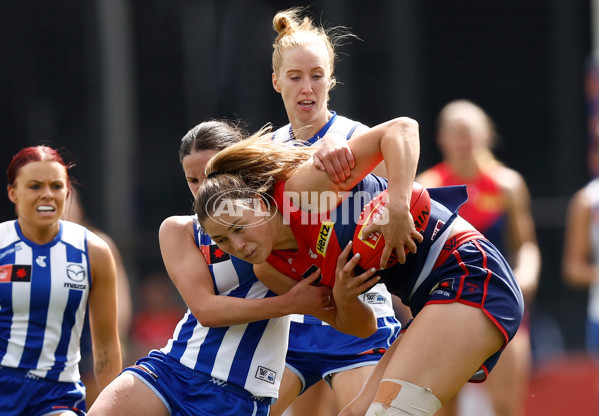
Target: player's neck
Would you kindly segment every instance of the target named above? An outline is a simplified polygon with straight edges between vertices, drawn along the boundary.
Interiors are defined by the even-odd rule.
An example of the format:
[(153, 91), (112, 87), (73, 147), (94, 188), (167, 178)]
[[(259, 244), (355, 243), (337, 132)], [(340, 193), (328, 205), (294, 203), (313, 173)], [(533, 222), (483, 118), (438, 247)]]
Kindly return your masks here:
[(475, 160), (473, 159), (466, 160), (462, 159), (463, 160), (448, 160), (447, 163), (454, 174), (460, 178), (469, 179), (476, 177), (480, 173), (479, 167)]
[(282, 220), (282, 216), (278, 216), (271, 221), (272, 224), (276, 231), (276, 238), (273, 245), (273, 249), (278, 250), (293, 250), (298, 248), (297, 240), (289, 224), (284, 224)]

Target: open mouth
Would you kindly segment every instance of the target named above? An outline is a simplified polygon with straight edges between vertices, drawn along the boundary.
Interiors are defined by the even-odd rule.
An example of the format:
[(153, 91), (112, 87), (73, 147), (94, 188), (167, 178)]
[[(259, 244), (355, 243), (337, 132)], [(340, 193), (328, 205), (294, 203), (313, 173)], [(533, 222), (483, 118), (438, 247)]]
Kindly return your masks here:
[(299, 105), (303, 108), (310, 108), (314, 106), (315, 105), (315, 101), (307, 100), (303, 100), (299, 102)]
[(53, 212), (55, 211), (55, 207), (46, 205), (40, 205), (42, 206), (38, 206), (37, 209), (38, 212)]

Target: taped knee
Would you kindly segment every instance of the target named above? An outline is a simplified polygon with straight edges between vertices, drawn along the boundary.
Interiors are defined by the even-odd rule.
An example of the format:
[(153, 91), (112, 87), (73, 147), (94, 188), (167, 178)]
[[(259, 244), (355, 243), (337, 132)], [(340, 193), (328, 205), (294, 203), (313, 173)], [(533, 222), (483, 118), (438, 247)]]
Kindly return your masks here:
[(392, 379), (383, 379), (373, 402), (368, 409), (366, 416), (431, 416), (443, 405), (428, 387), (421, 387), (405, 381)]

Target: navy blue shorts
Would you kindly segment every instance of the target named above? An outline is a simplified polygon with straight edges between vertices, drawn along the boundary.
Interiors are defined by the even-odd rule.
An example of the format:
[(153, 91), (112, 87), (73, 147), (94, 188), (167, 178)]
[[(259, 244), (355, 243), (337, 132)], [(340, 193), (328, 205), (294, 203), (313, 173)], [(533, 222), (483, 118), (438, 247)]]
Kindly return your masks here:
[(214, 415), (231, 416), (246, 415), (265, 416), (269, 414), (273, 398), (255, 397), (244, 389), (210, 377), (192, 370), (173, 359), (158, 351), (151, 351), (149, 355), (138, 360), (134, 366), (127, 367), (123, 372), (127, 372), (135, 376), (147, 385), (161, 400), (172, 416), (183, 415), (210, 416)]
[[(420, 294), (417, 299), (412, 299), (412, 312), (414, 317), (425, 305), (435, 303), (439, 304), (457, 302), (481, 309), (500, 330), (505, 338), (505, 346), (514, 336), (522, 321), (524, 310), (524, 303), (521, 291), (510, 267), (505, 259), (494, 245), (482, 237), (469, 240), (448, 253), (442, 253), (442, 262), (431, 271), (427, 281), (436, 283), (426, 292)], [(483, 364), (480, 371), (469, 381), (473, 382), (482, 382), (495, 365), (503, 349), (489, 357)], [(411, 320), (404, 328), (402, 332), (408, 329)]]
[(81, 381), (73, 383), (45, 379), (34, 375), (25, 370), (8, 367), (0, 367), (0, 416), (39, 416), (71, 410), (74, 414), (82, 416), (86, 415), (86, 389)]
[(286, 359), (286, 367), (295, 373), (301, 380), (303, 387), (300, 394), (315, 383), (322, 379), (329, 383), (333, 374), (359, 367), (377, 364), (386, 350), (398, 336), (401, 328), (400, 322), (394, 317), (377, 318), (378, 330), (374, 334), (365, 339), (342, 333), (328, 325), (311, 324), (291, 322), (289, 341), (289, 347)]

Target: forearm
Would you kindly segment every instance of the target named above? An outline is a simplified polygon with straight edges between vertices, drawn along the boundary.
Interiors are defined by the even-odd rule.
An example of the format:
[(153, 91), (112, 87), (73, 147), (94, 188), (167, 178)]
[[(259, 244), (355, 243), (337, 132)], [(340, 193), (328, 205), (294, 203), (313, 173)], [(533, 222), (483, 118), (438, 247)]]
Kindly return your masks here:
[(573, 262), (567, 263), (564, 267), (564, 277), (570, 286), (576, 288), (584, 289), (586, 288), (595, 281), (599, 281), (599, 266), (589, 262)]
[(122, 369), (122, 360), (120, 346), (119, 342), (113, 342), (104, 347), (94, 347), (94, 372), (96, 380), (100, 389), (104, 388), (114, 379), (119, 375)]
[(419, 142), (418, 123), (412, 119), (406, 118), (400, 118), (394, 124), (393, 128), (383, 135), (380, 144), (380, 149), (383, 156), (389, 181), (388, 192), (390, 196), (390, 200), (404, 200), (408, 201), (412, 190), (412, 186), (417, 170), (420, 149)]
[(522, 291), (525, 300), (527, 304), (530, 304), (533, 300), (537, 290), (539, 278), (541, 261), (540, 257), (540, 253), (537, 245), (533, 243), (524, 243), (518, 252), (514, 273)]
[(352, 300), (336, 304), (335, 326), (339, 331), (362, 338), (366, 338), (376, 332), (377, 328), (377, 322), (375, 314), (372, 308), (357, 297)]
[(244, 324), (251, 322), (280, 317), (293, 313), (300, 313), (296, 309), (292, 297), (286, 294), (284, 295), (258, 299), (250, 299), (216, 295), (210, 296), (210, 300), (206, 301), (196, 307), (190, 308), (193, 314), (204, 327), (220, 327)]

